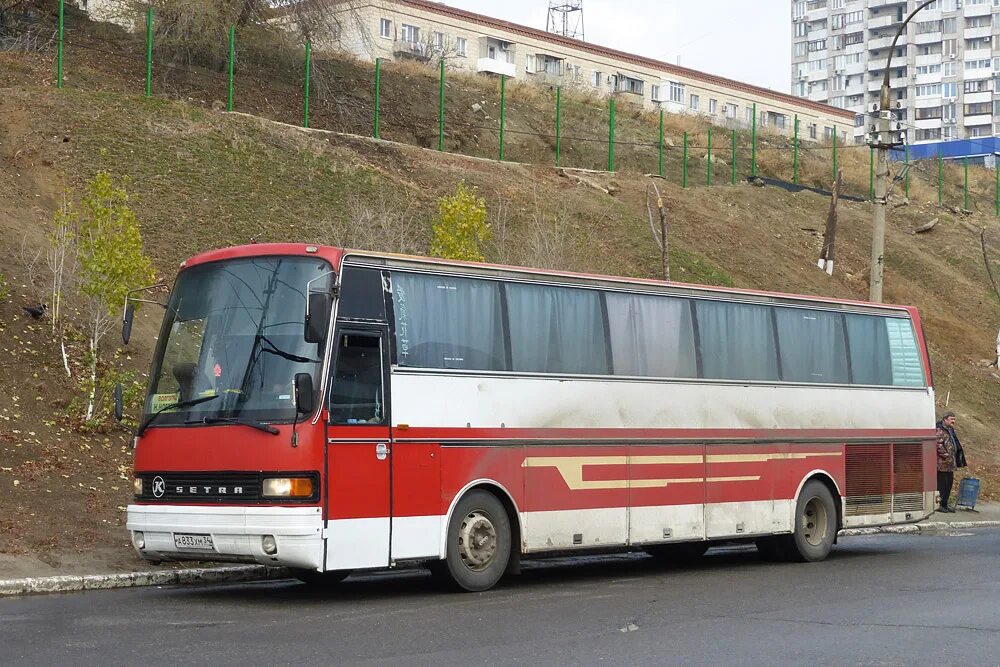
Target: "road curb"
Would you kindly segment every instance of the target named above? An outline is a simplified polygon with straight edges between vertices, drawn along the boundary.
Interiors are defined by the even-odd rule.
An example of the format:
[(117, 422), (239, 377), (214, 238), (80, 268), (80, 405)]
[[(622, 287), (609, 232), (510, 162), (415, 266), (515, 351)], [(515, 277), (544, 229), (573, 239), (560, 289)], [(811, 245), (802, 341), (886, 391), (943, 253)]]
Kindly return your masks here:
[(246, 565), (150, 571), (96, 575), (67, 575), (0, 580), (0, 597), (50, 593), (162, 585), (179, 585), (253, 581), (257, 580), (287, 578), (288, 572), (285, 568), (260, 565)]
[(961, 529), (991, 527), (1000, 526), (1000, 520), (984, 520), (980, 521), (958, 521), (952, 522), (932, 521), (915, 524), (893, 525), (880, 527), (845, 529), (839, 532), (839, 536), (855, 536), (881, 534), (909, 534), (951, 529)]

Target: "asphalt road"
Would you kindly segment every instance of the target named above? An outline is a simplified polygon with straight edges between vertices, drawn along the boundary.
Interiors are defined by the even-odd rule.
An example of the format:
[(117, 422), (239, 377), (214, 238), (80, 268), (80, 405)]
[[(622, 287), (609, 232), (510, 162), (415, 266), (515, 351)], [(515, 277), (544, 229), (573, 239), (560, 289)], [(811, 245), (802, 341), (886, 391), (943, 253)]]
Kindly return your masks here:
[(668, 567), (642, 556), (613, 556), (540, 563), (493, 591), (480, 594), (441, 593), (421, 570), (350, 578), (335, 592), (322, 594), (295, 582), (127, 589), (0, 600), (0, 663), (24, 665), (241, 665), (469, 665), (492, 664), (563, 665), (615, 664), (686, 665), (1000, 665), (1000, 529), (972, 529), (943, 535), (887, 535), (844, 538), (826, 563), (778, 564), (761, 560), (752, 548), (713, 549), (696, 566)]

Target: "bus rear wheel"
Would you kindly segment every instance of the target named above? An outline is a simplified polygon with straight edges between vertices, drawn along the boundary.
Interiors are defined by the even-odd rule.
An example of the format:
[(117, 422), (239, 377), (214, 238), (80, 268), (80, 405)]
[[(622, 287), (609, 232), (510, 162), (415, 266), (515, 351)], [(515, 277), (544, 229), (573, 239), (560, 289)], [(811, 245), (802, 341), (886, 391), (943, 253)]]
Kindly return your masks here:
[(805, 562), (815, 562), (824, 560), (830, 554), (837, 532), (837, 514), (833, 496), (825, 484), (815, 479), (806, 483), (796, 501), (795, 522), (793, 534), (762, 538), (757, 541), (758, 550), (765, 556), (785, 560)]
[(461, 499), (455, 509), (448, 527), (446, 560), (432, 564), (432, 572), (458, 589), (471, 592), (484, 591), (494, 586), (506, 572), (511, 550), (511, 531), (510, 520), (502, 503), (491, 493), (479, 489), (469, 493)]

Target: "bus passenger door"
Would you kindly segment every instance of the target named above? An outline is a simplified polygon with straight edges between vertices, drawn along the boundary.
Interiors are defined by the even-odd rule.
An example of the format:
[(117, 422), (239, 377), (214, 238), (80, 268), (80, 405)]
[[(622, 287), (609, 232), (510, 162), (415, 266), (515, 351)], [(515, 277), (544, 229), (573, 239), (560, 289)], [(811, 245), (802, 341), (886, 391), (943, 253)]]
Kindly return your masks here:
[(391, 452), (387, 393), (388, 377), (387, 332), (383, 326), (339, 326), (334, 337), (335, 344), (329, 394), (326, 463), (326, 516), (327, 520), (326, 569), (335, 570), (383, 567), (389, 564)]

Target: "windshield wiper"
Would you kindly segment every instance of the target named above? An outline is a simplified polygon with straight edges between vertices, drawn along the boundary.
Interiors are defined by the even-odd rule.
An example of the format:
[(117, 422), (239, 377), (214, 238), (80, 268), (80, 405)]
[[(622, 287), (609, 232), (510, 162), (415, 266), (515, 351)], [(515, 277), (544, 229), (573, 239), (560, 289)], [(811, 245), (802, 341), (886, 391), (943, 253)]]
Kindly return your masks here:
[(202, 424), (206, 425), (217, 424), (232, 424), (245, 426), (260, 430), (273, 435), (277, 435), (281, 432), (272, 425), (254, 421), (244, 420), (234, 417), (227, 417), (216, 416), (212, 417), (207, 417), (185, 421), (185, 424)]
[(169, 410), (191, 407), (218, 398), (218, 394), (172, 403), (162, 407), (150, 414), (139, 426), (136, 432), (136, 437), (141, 436), (144, 432), (158, 416)]

